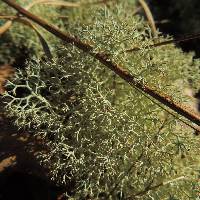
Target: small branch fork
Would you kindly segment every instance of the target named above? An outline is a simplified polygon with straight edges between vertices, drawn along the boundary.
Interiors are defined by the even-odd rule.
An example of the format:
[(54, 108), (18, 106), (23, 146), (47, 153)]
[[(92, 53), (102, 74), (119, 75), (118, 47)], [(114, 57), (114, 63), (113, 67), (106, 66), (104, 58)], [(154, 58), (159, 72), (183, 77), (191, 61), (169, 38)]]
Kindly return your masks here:
[[(180, 104), (175, 102), (170, 98), (166, 95), (160, 93), (154, 89), (137, 81), (136, 78), (125, 70), (124, 71), (124, 67), (110, 60), (108, 54), (104, 53), (105, 52), (94, 53), (93, 51), (93, 47), (86, 43), (85, 43), (78, 38), (72, 35), (63, 32), (56, 27), (50, 24), (44, 20), (34, 15), (17, 4), (14, 1), (10, 0), (1, 0), (5, 3), (16, 10), (22, 15), (33, 21), (57, 37), (64, 41), (73, 45), (86, 52), (98, 60), (104, 65), (108, 67), (111, 70), (118, 75), (128, 83), (132, 86), (144, 92), (174, 111), (180, 115), (184, 116), (186, 118), (197, 125), (200, 126), (200, 116), (196, 113), (192, 111), (189, 111), (187, 108)], [(192, 127), (196, 130), (199, 131), (199, 127)]]

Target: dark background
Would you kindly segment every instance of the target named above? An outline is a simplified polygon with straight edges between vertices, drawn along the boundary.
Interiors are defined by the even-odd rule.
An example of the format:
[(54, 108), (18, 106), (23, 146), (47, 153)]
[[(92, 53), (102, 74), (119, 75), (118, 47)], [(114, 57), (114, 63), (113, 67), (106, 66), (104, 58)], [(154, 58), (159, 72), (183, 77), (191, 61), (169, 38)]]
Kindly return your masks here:
[[(171, 35), (175, 37), (173, 38), (179, 38), (185, 35), (196, 33), (200, 33), (200, 0), (147, 0), (148, 4), (153, 15), (155, 22), (156, 22), (156, 26), (159, 30), (161, 32), (165, 35)], [(194, 51), (195, 53), (195, 58), (200, 58), (200, 38), (196, 39), (182, 42), (178, 44), (177, 45), (187, 52), (190, 51)], [(195, 97), (199, 99), (199, 103), (198, 108), (200, 112), (200, 90), (195, 95)], [(199, 87), (200, 88), (200, 84)]]
[[(199, 33), (200, 31), (200, 1), (198, 0), (148, 0), (149, 6), (156, 22), (156, 24), (160, 31), (166, 34), (172, 35), (176, 38), (180, 37), (184, 35), (195, 33)], [(186, 41), (179, 44), (181, 48), (185, 51), (195, 51), (196, 55), (196, 57), (200, 58), (200, 39), (194, 39), (196, 40)]]

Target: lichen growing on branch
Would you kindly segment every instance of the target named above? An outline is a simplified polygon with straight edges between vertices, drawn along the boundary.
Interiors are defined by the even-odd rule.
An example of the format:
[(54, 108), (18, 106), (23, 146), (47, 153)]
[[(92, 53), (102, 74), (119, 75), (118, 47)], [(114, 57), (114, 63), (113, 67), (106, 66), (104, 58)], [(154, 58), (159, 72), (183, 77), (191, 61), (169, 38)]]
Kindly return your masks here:
[[(71, 44), (60, 45), (59, 40), (53, 39), (53, 60), (42, 61), (40, 53), (35, 52), (35, 57), (28, 61), (25, 69), (18, 71), (13, 79), (7, 82), (7, 91), (4, 96), (8, 116), (14, 117), (16, 125), (20, 128), (25, 128), (37, 135), (41, 135), (47, 142), (48, 152), (39, 155), (40, 162), (49, 168), (52, 179), (61, 184), (66, 184), (66, 195), (71, 199), (160, 199), (194, 199), (198, 197), (199, 155), (199, 138), (194, 136), (192, 129), (172, 116), (136, 89), (134, 89), (86, 52), (78, 49)], [(151, 48), (147, 46), (153, 43), (150, 29), (145, 21), (138, 16), (132, 15), (135, 5), (131, 0), (114, 5), (106, 6), (94, 5), (89, 8), (82, 6), (72, 9), (58, 11), (66, 14), (68, 18), (63, 24), (62, 28), (94, 47), (93, 52), (106, 52), (114, 62), (121, 64), (140, 81), (169, 94), (176, 100), (187, 103), (188, 99), (183, 93), (183, 88), (188, 86), (188, 79), (194, 80), (193, 85), (197, 84), (199, 79), (195, 74), (199, 69), (199, 60), (194, 60), (192, 53), (186, 54), (172, 45), (163, 46), (158, 48)], [(140, 47), (139, 51), (131, 53), (125, 51), (132, 47)], [(160, 35), (158, 41), (167, 40)], [(24, 35), (24, 39), (29, 40), (28, 36)], [(52, 40), (47, 40), (50, 47)], [(11, 30), (10, 34), (17, 37)], [(36, 49), (33, 44), (31, 48)], [(194, 71), (190, 72), (192, 66)]]

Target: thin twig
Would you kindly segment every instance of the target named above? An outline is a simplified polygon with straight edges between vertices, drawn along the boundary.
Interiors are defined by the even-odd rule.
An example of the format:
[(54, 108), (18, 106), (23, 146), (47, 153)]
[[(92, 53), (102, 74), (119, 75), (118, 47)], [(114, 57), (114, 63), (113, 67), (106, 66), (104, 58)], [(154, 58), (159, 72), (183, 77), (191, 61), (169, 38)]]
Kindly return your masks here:
[(32, 8), (34, 6), (38, 4), (53, 5), (58, 6), (73, 7), (79, 7), (80, 5), (80, 3), (68, 2), (63, 1), (47, 0), (37, 0), (35, 1), (34, 1), (27, 6), (26, 9), (28, 10)]
[(122, 177), (121, 177), (117, 180), (116, 181), (115, 185), (111, 191), (109, 192), (108, 197), (113, 194), (113, 193), (121, 183), (123, 179), (127, 176), (136, 165), (137, 162), (140, 161), (143, 156), (144, 152), (142, 151), (140, 155), (138, 157), (131, 165), (128, 169), (123, 175)]
[(160, 187), (165, 185), (170, 184), (177, 181), (186, 179), (188, 177), (182, 176), (177, 178), (176, 178), (169, 181), (162, 182), (156, 185), (152, 186), (148, 186), (143, 190), (130, 197), (126, 198), (126, 200), (132, 200), (139, 196), (142, 196), (148, 193), (149, 191), (154, 190)]
[(9, 31), (10, 26), (11, 28), (12, 22), (11, 20), (7, 21), (0, 27), (0, 36), (6, 32), (8, 29)]
[(138, 13), (143, 9), (141, 8), (143, 7), (139, 6), (134, 10), (133, 15), (139, 14)]
[(157, 25), (170, 23), (170, 20), (168, 19), (162, 19), (164, 20), (156, 21), (155, 22), (156, 26)]
[[(14, 20), (18, 18), (20, 17), (18, 16), (7, 16), (7, 18), (8, 19), (10, 19), (4, 23), (6, 24), (3, 24), (0, 28), (0, 37), (2, 35), (10, 29), (13, 23), (13, 19)], [(32, 3), (30, 4), (24, 8), (27, 10), (29, 10), (31, 8), (34, 3)], [(5, 16), (1, 15), (1, 16), (2, 19), (7, 19), (5, 18), (6, 16)], [(46, 1), (44, 0), (37, 0), (40, 1)]]
[[(146, 47), (146, 48), (150, 48), (163, 46), (169, 44), (175, 43), (176, 44), (187, 41), (196, 39), (200, 38), (200, 33), (193, 33), (195, 34), (190, 34), (180, 37), (181, 38), (172, 39), (165, 41), (153, 44)], [(133, 48), (127, 49), (126, 52), (132, 52), (136, 51), (141, 50), (139, 47), (135, 47)]]
[[(77, 3), (72, 2), (68, 2), (57, 0), (58, 1), (52, 0), (36, 0), (26, 6), (25, 7), (26, 10), (29, 10), (36, 5), (40, 4), (54, 6), (70, 7), (73, 8), (80, 7), (81, 5), (96, 4), (105, 3), (114, 0), (101, 0), (91, 3), (85, 3), (75, 2)], [(13, 20), (19, 17), (20, 16), (8, 16), (0, 15), (0, 19), (6, 19), (10, 20), (4, 23), (0, 28), (0, 36), (9, 30), (12, 25), (12, 20)]]
[(9, 20), (17, 18), (17, 16), (8, 15), (10, 16), (6, 15), (0, 15), (0, 19), (9, 19)]
[(143, 9), (145, 13), (148, 20), (150, 26), (152, 30), (153, 36), (156, 37), (158, 36), (157, 30), (155, 24), (155, 22), (153, 16), (149, 7), (145, 1), (146, 0), (139, 0), (139, 2)]
[(188, 119), (192, 122), (198, 124), (196, 125), (200, 125), (200, 116), (196, 113), (192, 111), (189, 111), (187, 108), (180, 104), (175, 102), (169, 97), (165, 94), (162, 94), (147, 85), (145, 85), (137, 80), (136, 78), (127, 71), (123, 67), (116, 63), (110, 60), (109, 55), (103, 52), (95, 53), (93, 51), (93, 47), (89, 45), (89, 44), (82, 41), (78, 38), (68, 33), (65, 33), (60, 30), (55, 26), (50, 24), (44, 20), (34, 15), (20, 6), (14, 2), (10, 0), (1, 0), (5, 3), (16, 10), (21, 14), (38, 24), (48, 31), (62, 40), (73, 45), (86, 52), (98, 60), (123, 79), (132, 86), (136, 87), (160, 102), (161, 103), (175, 111), (177, 113), (183, 116)]
[(34, 6), (39, 4), (43, 5), (56, 6), (67, 7), (72, 8), (76, 8), (82, 6), (86, 6), (96, 4), (107, 3), (111, 1), (114, 1), (112, 0), (101, 0), (94, 2), (83, 2), (85, 3), (79, 2), (69, 2), (58, 0), (37, 0), (33, 2), (26, 7), (27, 10), (31, 9)]

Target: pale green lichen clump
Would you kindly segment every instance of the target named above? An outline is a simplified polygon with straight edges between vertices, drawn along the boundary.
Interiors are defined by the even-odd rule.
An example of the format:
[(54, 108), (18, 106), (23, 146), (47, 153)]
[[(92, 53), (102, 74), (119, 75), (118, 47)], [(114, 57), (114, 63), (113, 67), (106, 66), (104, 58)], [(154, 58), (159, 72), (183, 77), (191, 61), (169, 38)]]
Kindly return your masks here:
[[(140, 92), (130, 86), (89, 55), (68, 44), (61, 46), (58, 42), (58, 47), (54, 53), (54, 60), (45, 62), (37, 59), (27, 62), (26, 69), (19, 71), (13, 80), (7, 82), (7, 91), (4, 95), (8, 115), (15, 118), (15, 123), (21, 128), (25, 128), (37, 135), (42, 135), (47, 142), (48, 151), (40, 155), (41, 163), (50, 168), (52, 178), (59, 183), (66, 184), (66, 195), (71, 199), (158, 199), (194, 199), (198, 198), (199, 154), (199, 138), (194, 136), (191, 129), (167, 113)], [(152, 44), (151, 31), (145, 22), (137, 16), (131, 14), (134, 4), (126, 2), (108, 7), (95, 6), (90, 8), (81, 7), (66, 12), (68, 19), (66, 30), (94, 46), (94, 52), (103, 51), (109, 53), (112, 60), (122, 65), (139, 80), (173, 96), (174, 99), (184, 102), (188, 101), (187, 97), (183, 95), (182, 89), (188, 85), (187, 78), (194, 79), (194, 86), (199, 78), (195, 74), (199, 69), (199, 60), (193, 61), (193, 55), (183, 53), (172, 45), (165, 46), (158, 48), (147, 48), (148, 44)], [(125, 50), (132, 47), (138, 47), (142, 50), (126, 54)], [(189, 71), (190, 67), (194, 67), (194, 73)], [(158, 41), (165, 40), (161, 36)]]

